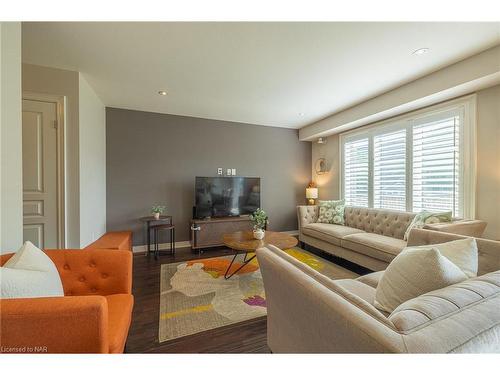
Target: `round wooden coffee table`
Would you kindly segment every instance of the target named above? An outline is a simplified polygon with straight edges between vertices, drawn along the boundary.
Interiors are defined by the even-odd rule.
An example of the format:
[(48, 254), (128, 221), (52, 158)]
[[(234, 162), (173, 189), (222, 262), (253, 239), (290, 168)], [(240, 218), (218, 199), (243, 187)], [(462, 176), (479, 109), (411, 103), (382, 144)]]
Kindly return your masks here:
[[(282, 249), (288, 249), (298, 245), (298, 240), (294, 237), (284, 233), (269, 231), (265, 231), (265, 236), (262, 240), (258, 240), (253, 237), (253, 231), (240, 231), (229, 234), (225, 234), (223, 237), (223, 243), (235, 252), (234, 256), (224, 275), (225, 279), (228, 279), (238, 272), (247, 264), (257, 256), (255, 254), (247, 259), (247, 255), (254, 252), (259, 248), (264, 247), (270, 244)], [(237, 255), (244, 253), (244, 257), (243, 264), (233, 272), (229, 273), (232, 265), (236, 259)]]

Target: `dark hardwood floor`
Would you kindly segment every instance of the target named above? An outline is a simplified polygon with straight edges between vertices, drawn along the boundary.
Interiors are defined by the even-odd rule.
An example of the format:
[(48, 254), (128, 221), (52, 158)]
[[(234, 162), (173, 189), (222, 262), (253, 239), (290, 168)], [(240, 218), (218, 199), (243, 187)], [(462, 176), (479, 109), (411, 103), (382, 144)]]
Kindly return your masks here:
[[(270, 353), (266, 340), (266, 317), (259, 318), (199, 333), (159, 344), (158, 337), (159, 319), (160, 275), (161, 264), (179, 262), (199, 258), (206, 258), (233, 254), (229, 248), (221, 247), (222, 248), (207, 249), (201, 255), (189, 248), (183, 248), (177, 249), (175, 257), (171, 255), (162, 255), (157, 262), (153, 256), (147, 257), (142, 253), (134, 254), (133, 277), (133, 292), (135, 300), (132, 322), (125, 351), (127, 353)], [(365, 268), (325, 253), (309, 246), (303, 246), (309, 251), (328, 260), (359, 274), (364, 274), (371, 272)]]
[(152, 255), (148, 257), (140, 253), (134, 255), (133, 278), (133, 291), (135, 302), (131, 326), (125, 351), (127, 353), (269, 353), (266, 341), (266, 317), (259, 318), (203, 332), (162, 343), (158, 341), (160, 281), (160, 272), (161, 264), (179, 262), (199, 258), (206, 258), (232, 254), (231, 250), (226, 248), (208, 249), (200, 255), (189, 248), (181, 248), (176, 251), (175, 257), (168, 255), (162, 255), (157, 262)]

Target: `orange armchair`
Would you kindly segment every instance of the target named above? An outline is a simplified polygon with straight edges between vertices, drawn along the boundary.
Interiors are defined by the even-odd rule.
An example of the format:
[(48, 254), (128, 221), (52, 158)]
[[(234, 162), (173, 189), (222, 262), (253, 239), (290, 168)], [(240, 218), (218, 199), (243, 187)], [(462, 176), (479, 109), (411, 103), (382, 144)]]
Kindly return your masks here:
[[(0, 342), (3, 352), (90, 353), (123, 353), (131, 321), (133, 302), (131, 291), (132, 283), (132, 252), (123, 250), (118, 250), (111, 252), (107, 250), (46, 250), (45, 253), (53, 260), (60, 274), (64, 290), (65, 297), (10, 299), (0, 299)], [(3, 265), (13, 254), (0, 256), (0, 264)]]

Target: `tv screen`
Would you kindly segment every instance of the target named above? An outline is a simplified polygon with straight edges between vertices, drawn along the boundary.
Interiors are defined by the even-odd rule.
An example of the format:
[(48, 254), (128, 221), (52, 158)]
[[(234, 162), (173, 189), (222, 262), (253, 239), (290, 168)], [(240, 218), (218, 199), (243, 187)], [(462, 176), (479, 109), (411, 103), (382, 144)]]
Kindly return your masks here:
[(196, 218), (236, 216), (252, 214), (256, 209), (260, 207), (260, 178), (246, 177), (196, 177), (195, 184)]

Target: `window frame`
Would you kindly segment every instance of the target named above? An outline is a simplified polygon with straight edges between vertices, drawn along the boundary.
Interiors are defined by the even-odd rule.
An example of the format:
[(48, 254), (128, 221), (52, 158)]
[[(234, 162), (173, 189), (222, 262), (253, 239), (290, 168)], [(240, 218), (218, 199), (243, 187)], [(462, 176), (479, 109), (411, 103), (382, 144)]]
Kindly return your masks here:
[(473, 94), (414, 111), (348, 131), (339, 134), (339, 187), (340, 197), (344, 200), (344, 161), (345, 143), (357, 139), (368, 138), (369, 146), (368, 207), (373, 209), (374, 189), (374, 175), (373, 144), (374, 136), (406, 128), (406, 212), (412, 212), (413, 206), (413, 196), (411, 187), (413, 180), (412, 171), (413, 145), (413, 127), (415, 123), (424, 118), (450, 111), (458, 111), (462, 122), (459, 127), (459, 169), (460, 173), (459, 186), (459, 205), (462, 218), (475, 218), (476, 164), (476, 103), (477, 95)]

